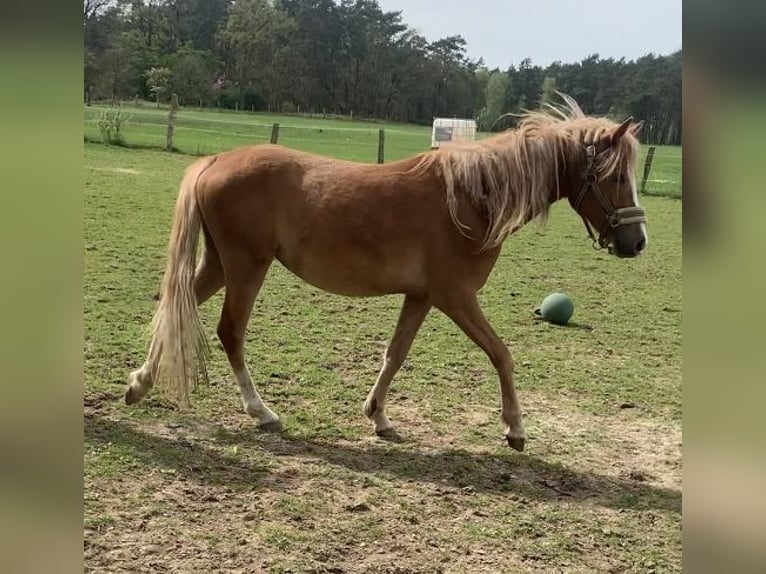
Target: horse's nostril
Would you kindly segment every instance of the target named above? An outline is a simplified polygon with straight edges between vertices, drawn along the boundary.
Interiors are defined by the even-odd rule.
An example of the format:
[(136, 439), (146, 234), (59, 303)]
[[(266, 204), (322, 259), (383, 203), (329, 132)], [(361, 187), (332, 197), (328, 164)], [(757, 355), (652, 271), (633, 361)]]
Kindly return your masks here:
[(636, 243), (634, 248), (635, 252), (636, 253), (640, 253), (644, 248), (646, 243), (644, 238), (640, 238)]

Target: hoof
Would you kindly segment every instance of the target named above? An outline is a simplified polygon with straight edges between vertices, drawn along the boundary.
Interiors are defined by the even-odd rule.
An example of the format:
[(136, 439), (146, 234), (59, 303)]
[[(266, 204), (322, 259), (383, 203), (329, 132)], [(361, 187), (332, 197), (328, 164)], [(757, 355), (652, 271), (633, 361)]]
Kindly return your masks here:
[(392, 427), (386, 429), (375, 431), (376, 435), (380, 438), (387, 441), (394, 442), (403, 442), (403, 439), (399, 433)]
[(134, 386), (130, 385), (126, 390), (124, 398), (126, 405), (132, 405), (139, 402), (143, 398), (143, 394)]
[(507, 444), (513, 449), (519, 452), (523, 452), (525, 444), (525, 437), (514, 437), (506, 436)]
[(277, 433), (281, 432), (283, 430), (283, 426), (280, 420), (279, 419), (259, 424), (257, 428), (262, 432)]

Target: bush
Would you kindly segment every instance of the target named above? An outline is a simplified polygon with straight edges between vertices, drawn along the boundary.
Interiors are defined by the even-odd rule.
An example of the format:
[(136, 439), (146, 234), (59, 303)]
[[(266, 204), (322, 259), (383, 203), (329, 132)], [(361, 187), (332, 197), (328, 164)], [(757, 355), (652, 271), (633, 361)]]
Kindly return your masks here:
[(238, 87), (230, 87), (220, 91), (217, 98), (217, 107), (225, 109), (240, 109), (240, 96), (242, 99), (242, 104), (241, 109), (247, 111), (255, 110), (258, 111), (265, 109), (265, 101), (260, 93), (252, 89), (246, 89), (242, 94)]
[(235, 109), (236, 105), (238, 101), (238, 90), (235, 88), (227, 88), (220, 91), (216, 100), (218, 108), (229, 109)]
[(103, 142), (108, 144), (119, 145), (124, 143), (122, 132), (124, 128), (130, 120), (130, 115), (125, 112), (119, 107), (112, 106), (103, 110), (99, 116), (97, 123)]
[(252, 90), (247, 90), (244, 94), (243, 98), (244, 102), (243, 109), (247, 111), (262, 111), (265, 107), (265, 102), (262, 96), (259, 92)]

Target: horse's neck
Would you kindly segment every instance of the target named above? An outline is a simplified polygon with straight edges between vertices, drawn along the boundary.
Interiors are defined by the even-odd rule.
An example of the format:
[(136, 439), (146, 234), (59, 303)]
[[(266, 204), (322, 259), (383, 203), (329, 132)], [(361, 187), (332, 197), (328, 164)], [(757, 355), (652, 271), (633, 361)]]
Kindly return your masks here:
[(568, 199), (579, 181), (579, 167), (576, 166), (577, 162), (572, 161), (573, 154), (565, 153), (562, 151), (558, 159), (556, 169), (559, 171), (554, 176), (549, 193), (549, 206), (563, 199)]

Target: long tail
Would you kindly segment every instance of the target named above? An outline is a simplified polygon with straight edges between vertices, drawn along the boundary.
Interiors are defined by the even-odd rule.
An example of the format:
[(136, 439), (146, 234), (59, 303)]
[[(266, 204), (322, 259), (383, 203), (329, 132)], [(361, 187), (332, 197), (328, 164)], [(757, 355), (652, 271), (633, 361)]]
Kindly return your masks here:
[(195, 191), (199, 177), (215, 160), (214, 156), (201, 159), (187, 168), (176, 203), (168, 251), (168, 258), (158, 303), (152, 322), (152, 339), (149, 352), (149, 364), (155, 367), (155, 381), (183, 406), (189, 405), (189, 389), (201, 379), (207, 380), (206, 362), (209, 350), (198, 314), (194, 286), (197, 248), (202, 222)]

